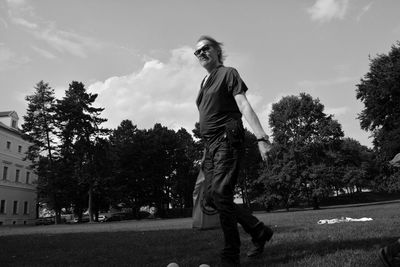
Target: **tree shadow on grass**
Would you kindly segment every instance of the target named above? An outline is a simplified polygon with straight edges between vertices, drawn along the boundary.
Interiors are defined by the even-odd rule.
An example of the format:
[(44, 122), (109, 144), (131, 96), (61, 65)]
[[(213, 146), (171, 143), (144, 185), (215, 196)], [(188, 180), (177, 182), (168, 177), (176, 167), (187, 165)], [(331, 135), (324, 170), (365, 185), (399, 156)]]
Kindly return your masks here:
[[(309, 242), (287, 243), (283, 242), (279, 244), (275, 244), (267, 245), (266, 250), (260, 258), (254, 259), (244, 259), (242, 266), (244, 267), (269, 266), (286, 265), (293, 266), (295, 262), (299, 262), (305, 259), (317, 256), (322, 257), (342, 251), (349, 250), (354, 251), (358, 250), (369, 251), (373, 250), (375, 254), (377, 253), (379, 248), (396, 241), (399, 237), (383, 237), (379, 238), (371, 238), (355, 240), (347, 240), (339, 241), (325, 240), (313, 242)], [(370, 265), (361, 264), (356, 266), (380, 266), (378, 258), (376, 256), (376, 262), (371, 262)], [(332, 263), (323, 266), (343, 266), (341, 265), (335, 265)], [(358, 257), (363, 257), (362, 255)]]
[(355, 207), (374, 206), (375, 206), (391, 204), (399, 204), (400, 202), (399, 200), (392, 200), (388, 201), (372, 202), (358, 203), (342, 205), (327, 206), (323, 206), (320, 208), (321, 210), (332, 209), (352, 208)]
[(303, 207), (305, 208), (299, 207), (293, 207), (288, 210), (284, 209), (282, 209), (271, 211), (271, 213), (291, 213), (296, 212), (313, 211), (326, 210), (335, 209), (352, 208), (356, 207), (375, 206), (391, 204), (399, 204), (400, 200), (398, 198), (397, 200), (393, 200), (374, 202), (369, 202), (357, 203), (347, 204), (339, 205), (341, 204), (336, 205), (322, 206), (321, 205), (319, 209), (314, 209), (311, 207)]

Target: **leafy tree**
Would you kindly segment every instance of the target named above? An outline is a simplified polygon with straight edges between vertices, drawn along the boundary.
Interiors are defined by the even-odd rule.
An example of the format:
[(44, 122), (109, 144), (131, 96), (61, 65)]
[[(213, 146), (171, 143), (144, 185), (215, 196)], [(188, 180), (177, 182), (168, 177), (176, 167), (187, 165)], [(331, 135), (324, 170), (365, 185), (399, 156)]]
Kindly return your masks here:
[(92, 160), (87, 166), (90, 170), (86, 170), (93, 176), (93, 190), (88, 192), (93, 195), (88, 199), (92, 199), (92, 204), (91, 208), (93, 213), (97, 216), (94, 217), (98, 218), (98, 215), (101, 210), (108, 210), (110, 206), (112, 198), (111, 197), (111, 188), (114, 182), (113, 170), (112, 165), (113, 156), (111, 152), (110, 143), (107, 139), (98, 137), (94, 140)]
[(169, 207), (171, 190), (171, 179), (174, 174), (174, 170), (173, 166), (175, 150), (179, 146), (175, 137), (175, 132), (157, 123), (153, 128), (148, 130), (147, 133), (149, 147), (145, 154), (147, 160), (146, 165), (148, 175), (146, 177), (151, 183), (151, 194), (152, 204), (157, 208), (158, 214), (162, 217), (166, 215), (166, 211)]
[(274, 104), (269, 118), (269, 122), (272, 130), (274, 142), (272, 152), (271, 150), (272, 161), (269, 167), (264, 169), (264, 173), (259, 180), (264, 182), (264, 186), (269, 190), (268, 194), (282, 202), (287, 209), (294, 203), (300, 201), (306, 197), (313, 201), (315, 208), (318, 208), (319, 199), (325, 195), (328, 190), (328, 183), (321, 180), (325, 178), (321, 173), (324, 168), (330, 164), (327, 156), (329, 151), (336, 150), (340, 144), (340, 140), (343, 135), (340, 124), (329, 115), (323, 113), (324, 107), (318, 99), (314, 99), (308, 94), (302, 93), (298, 96), (289, 96), (282, 98), (279, 102)]
[(145, 159), (144, 154), (149, 146), (146, 143), (146, 131), (140, 130), (129, 120), (123, 120), (119, 126), (112, 133), (110, 137), (110, 142), (112, 146), (113, 155), (113, 167), (115, 178), (112, 197), (114, 206), (121, 204), (132, 209), (132, 211), (137, 217), (140, 207), (149, 204), (148, 197), (150, 194), (150, 184), (145, 178), (146, 172), (144, 163)]
[(183, 128), (182, 128), (176, 132), (175, 137), (178, 145), (174, 151), (173, 171), (171, 177), (170, 183), (171, 189), (171, 203), (173, 207), (188, 208), (193, 206), (193, 189), (196, 181), (198, 170), (196, 163), (201, 156), (196, 149), (195, 143), (191, 135)]
[(336, 154), (336, 156), (333, 160), (336, 166), (342, 170), (342, 183), (343, 187), (348, 187), (350, 192), (355, 188), (359, 191), (363, 188), (372, 188), (372, 181), (376, 172), (374, 167), (373, 152), (365, 146), (361, 145), (358, 141), (350, 138), (343, 138), (340, 149)]
[(242, 199), (243, 200), (243, 204), (249, 207), (252, 201), (255, 197), (255, 193), (253, 191), (253, 183), (255, 188), (259, 186), (254, 184), (258, 177), (261, 161), (261, 159), (258, 148), (257, 140), (256, 136), (252, 133), (245, 129), (244, 149), (244, 157), (241, 163), (241, 169), (237, 186), (237, 192)]
[(362, 129), (372, 132), (374, 148), (378, 153), (381, 162), (387, 161), (400, 151), (400, 93), (400, 41), (397, 44), (392, 46), (388, 54), (379, 54), (374, 58), (370, 58), (370, 68), (357, 86), (356, 93), (356, 97), (364, 104), (364, 108), (359, 115), (360, 124)]

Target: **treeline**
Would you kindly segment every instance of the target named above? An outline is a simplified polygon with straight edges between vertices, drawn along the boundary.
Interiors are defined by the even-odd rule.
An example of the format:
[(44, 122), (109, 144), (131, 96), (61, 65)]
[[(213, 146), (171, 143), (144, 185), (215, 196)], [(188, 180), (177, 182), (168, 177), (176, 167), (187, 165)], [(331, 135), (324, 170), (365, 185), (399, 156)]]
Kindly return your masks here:
[[(107, 120), (101, 117), (102, 108), (95, 107), (96, 94), (88, 93), (83, 83), (73, 81), (62, 99), (56, 99), (52, 88), (42, 80), (35, 87), (35, 93), (26, 97), (28, 107), (22, 128), (32, 145), (28, 152), (28, 158), (33, 161), (38, 175), (38, 186), (39, 200), (55, 210), (58, 218), (62, 209), (73, 210), (78, 216), (88, 209), (92, 219), (100, 211), (111, 207), (128, 208), (139, 218), (139, 207), (148, 206), (155, 207), (159, 217), (167, 216), (170, 208), (184, 209), (192, 207), (192, 192), (199, 168), (203, 147), (199, 134), (198, 124), (195, 124), (191, 134), (183, 128), (177, 131), (165, 127), (158, 123), (151, 129), (139, 129), (129, 120), (123, 120), (116, 129), (103, 129), (102, 124)], [(371, 131), (374, 138), (374, 149), (369, 149), (352, 138), (345, 138), (340, 124), (330, 114), (325, 114), (323, 105), (320, 101), (305, 93), (295, 96), (286, 96), (273, 105), (269, 120), (273, 142), (268, 164), (263, 164), (259, 155), (255, 136), (246, 129), (245, 144), (245, 157), (236, 192), (247, 206), (256, 203), (267, 209), (281, 206), (288, 208), (304, 203), (318, 208), (322, 199), (345, 191), (350, 193), (364, 189), (388, 192), (400, 192), (399, 171), (387, 165), (388, 160), (400, 151), (400, 52), (398, 45), (393, 47), (389, 55), (379, 55), (371, 60), (371, 69), (357, 86), (357, 97), (366, 105), (359, 117), (363, 129)]]

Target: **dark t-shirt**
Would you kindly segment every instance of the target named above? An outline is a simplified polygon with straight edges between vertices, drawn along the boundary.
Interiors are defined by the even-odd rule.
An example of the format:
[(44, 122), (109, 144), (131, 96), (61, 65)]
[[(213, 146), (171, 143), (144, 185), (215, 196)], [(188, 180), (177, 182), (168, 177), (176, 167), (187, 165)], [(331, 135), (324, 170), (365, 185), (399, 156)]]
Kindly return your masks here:
[(248, 89), (247, 87), (240, 77), (236, 69), (229, 67), (221, 66), (211, 72), (205, 84), (202, 83), (196, 103), (199, 110), (200, 120), (200, 133), (205, 140), (210, 141), (215, 140), (220, 134), (224, 132), (225, 124), (233, 120), (240, 120), (242, 115), (235, 101), (234, 96), (238, 94), (244, 94)]

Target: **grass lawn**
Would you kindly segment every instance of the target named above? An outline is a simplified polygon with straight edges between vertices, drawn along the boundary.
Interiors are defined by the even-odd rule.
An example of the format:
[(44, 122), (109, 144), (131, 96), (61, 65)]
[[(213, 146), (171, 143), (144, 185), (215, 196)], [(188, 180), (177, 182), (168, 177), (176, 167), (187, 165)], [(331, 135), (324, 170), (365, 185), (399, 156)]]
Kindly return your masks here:
[[(276, 212), (261, 214), (256, 214), (260, 219), (274, 228), (275, 232), (272, 242), (268, 243), (264, 255), (256, 259), (247, 259), (244, 254), (251, 244), (250, 238), (242, 230), (242, 266), (381, 266), (377, 254), (378, 248), (400, 237), (400, 202), (390, 203), (361, 206), (349, 206), (326, 209), (289, 212)], [(0, 236), (0, 266), (153, 266), (164, 267), (171, 262), (176, 262), (181, 266), (196, 267), (203, 263), (207, 263), (213, 267), (218, 265), (218, 253), (222, 246), (222, 234), (220, 229), (203, 231), (187, 229), (182, 230), (136, 231), (86, 233), (39, 234)], [(357, 218), (371, 217), (374, 221), (366, 222), (352, 222), (328, 225), (317, 225), (318, 220), (343, 217)]]

